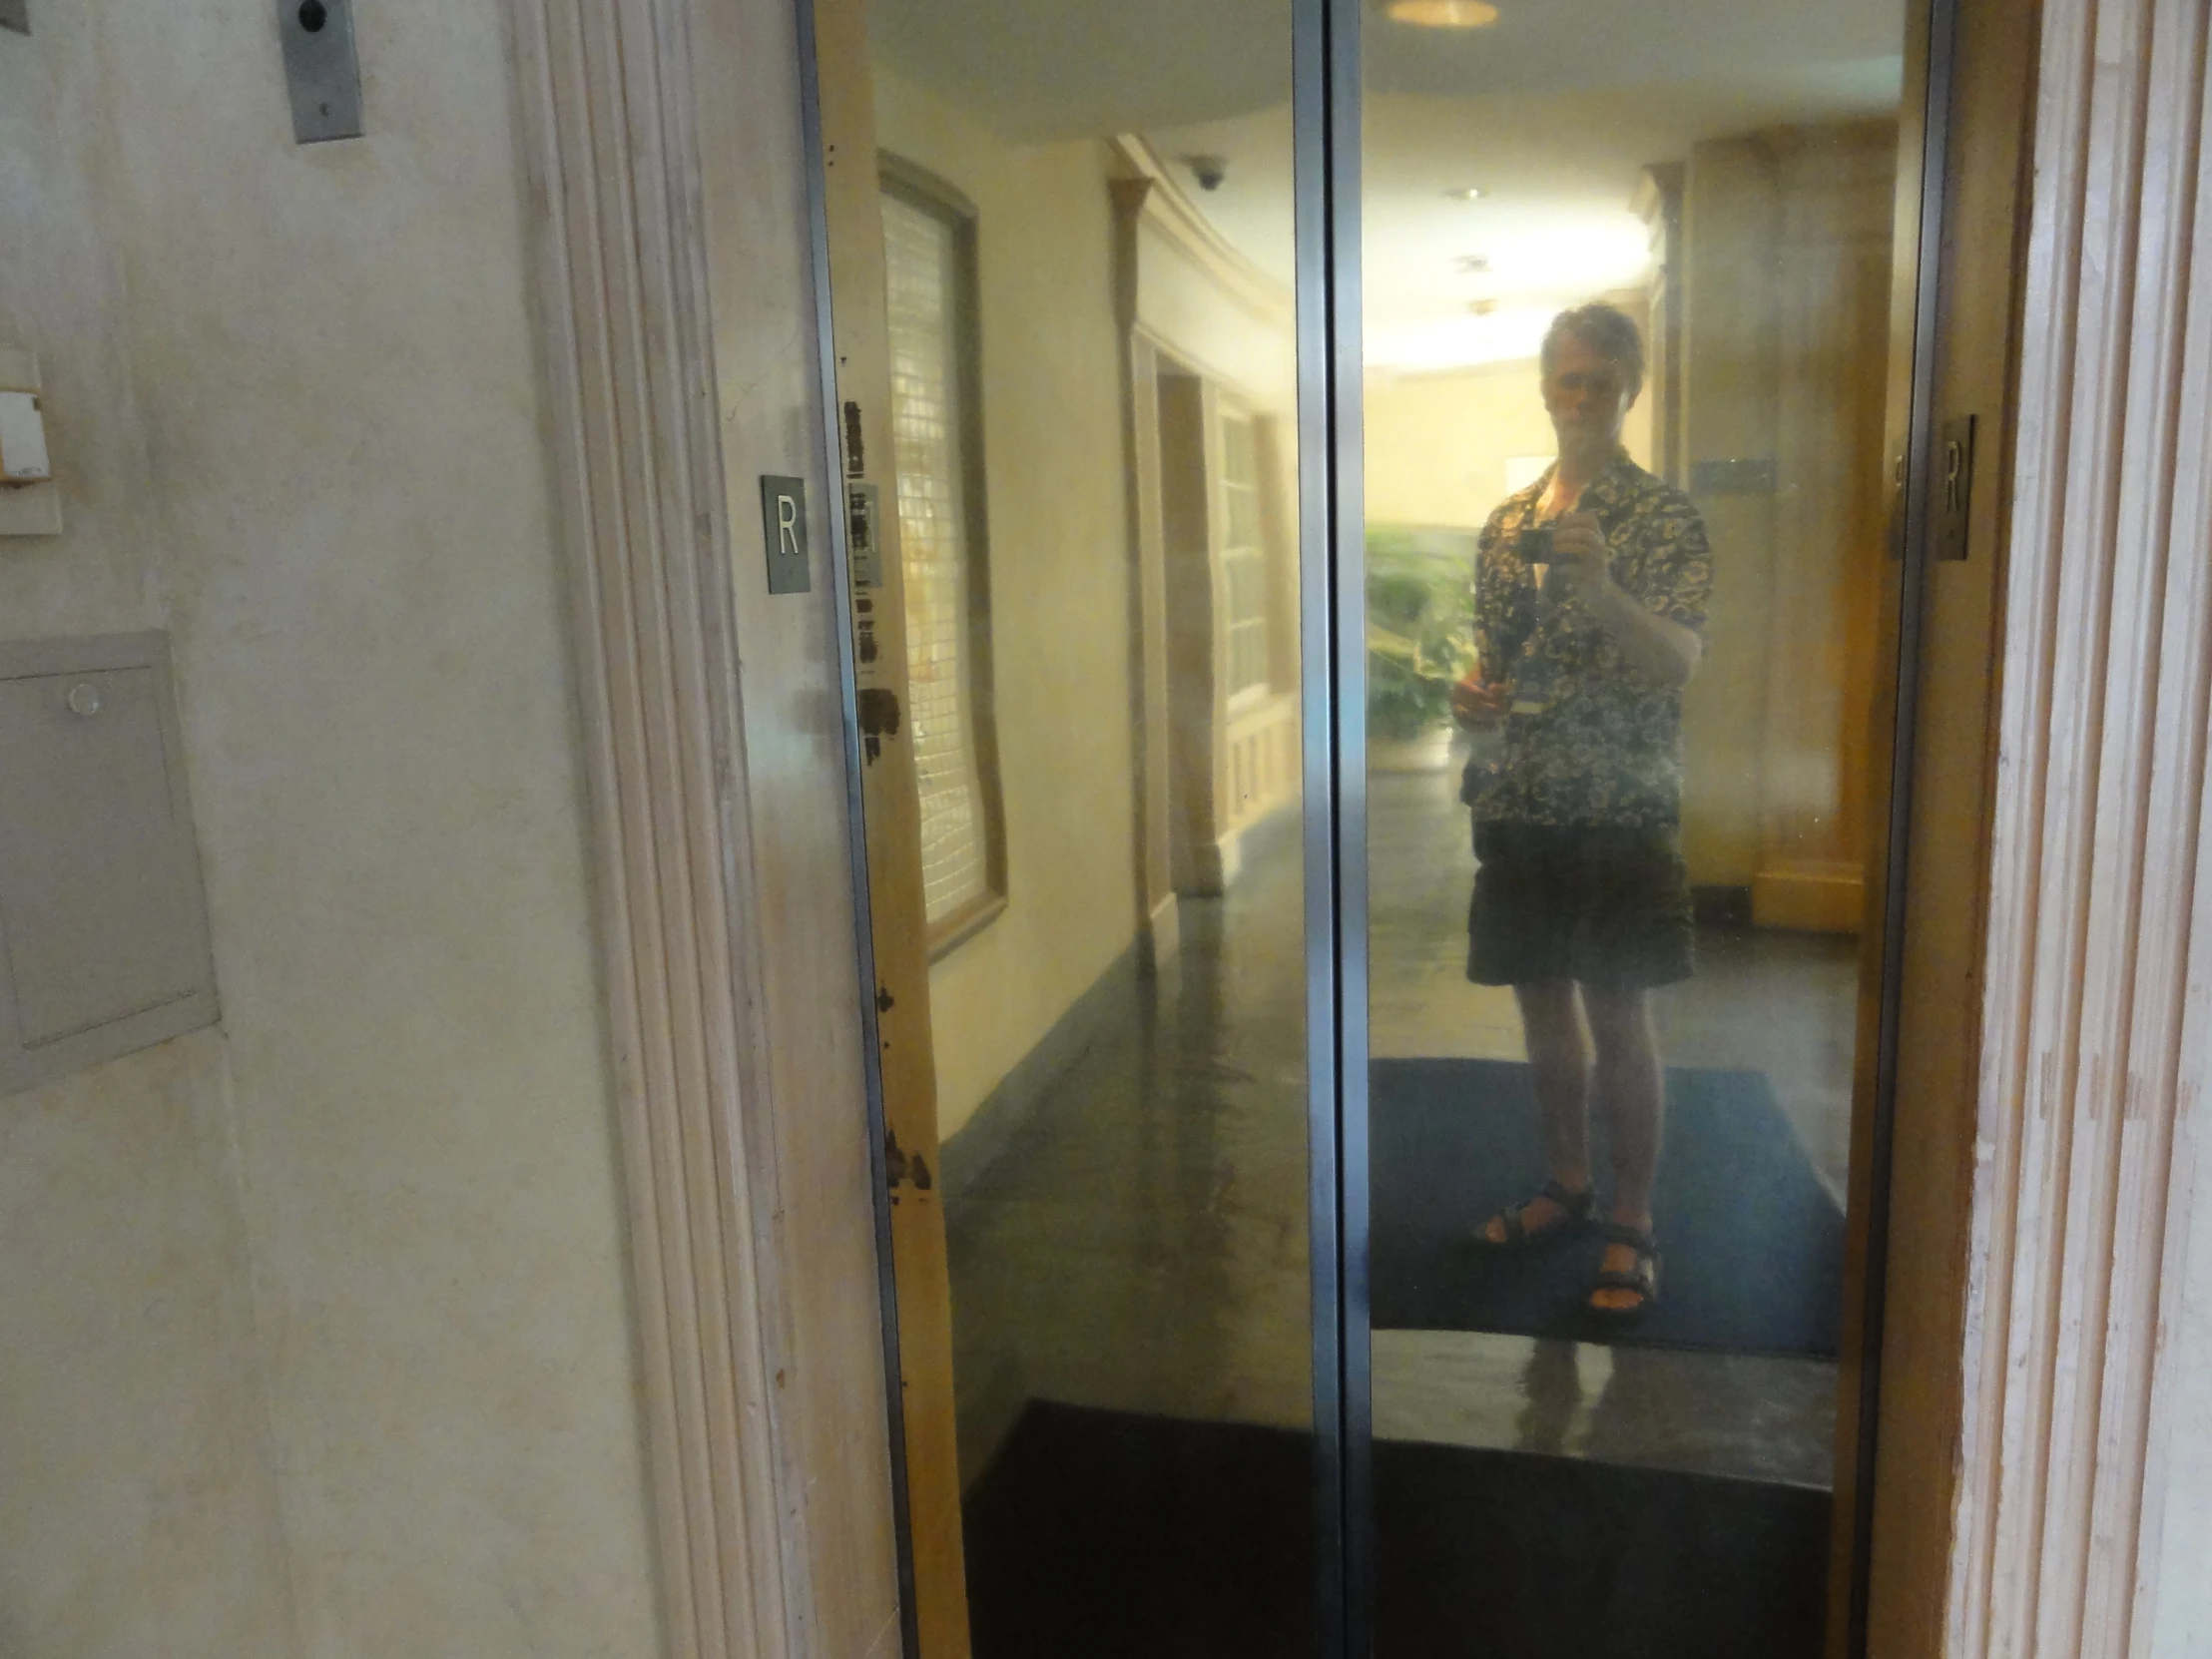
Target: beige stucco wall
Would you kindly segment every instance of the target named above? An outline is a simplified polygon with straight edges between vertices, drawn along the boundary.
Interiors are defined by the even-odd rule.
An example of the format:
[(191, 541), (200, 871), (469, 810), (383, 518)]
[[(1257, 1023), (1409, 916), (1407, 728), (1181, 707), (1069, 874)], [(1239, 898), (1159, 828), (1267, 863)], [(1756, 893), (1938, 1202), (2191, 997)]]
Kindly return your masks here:
[(932, 967), (931, 996), (941, 1135), (956, 1133), (995, 1085), (1133, 942), (1136, 923), (1129, 643), (1129, 563), (1119, 351), (1111, 285), (1112, 224), (1103, 147), (1089, 143), (1012, 147), (881, 64), (875, 67), (878, 145), (953, 185), (976, 206), (995, 703), (1006, 827), (1008, 904), (995, 920)]
[[(2193, 1190), (2176, 1191), (2174, 1204), (2187, 1203), (2185, 1243), (2177, 1261), (2183, 1278), (2177, 1317), (2168, 1328), (2158, 1371), (2157, 1420), (2163, 1443), (2153, 1444), (2151, 1458), (2155, 1481), (2145, 1522), (2145, 1573), (2157, 1586), (2144, 1611), (2151, 1627), (2140, 1649), (2150, 1659), (2199, 1659), (2212, 1649), (2212, 1103), (2201, 1096), (2182, 1099), (2183, 1128), (2178, 1144), (2194, 1150)], [(2208, 907), (2199, 904), (2199, 926)]]
[(0, 541), (0, 635), (171, 628), (225, 1024), (0, 1105), (0, 1651), (17, 1655), (647, 1655), (658, 1652), (607, 1069), (597, 1007), (562, 590), (541, 434), (504, 6), (393, 0), (358, 14), (370, 137), (329, 147), (294, 147), (268, 9), (114, 0), (98, 6), (37, 5), (34, 36), (0, 35), (0, 338), (39, 351), (69, 533), (48, 542)]

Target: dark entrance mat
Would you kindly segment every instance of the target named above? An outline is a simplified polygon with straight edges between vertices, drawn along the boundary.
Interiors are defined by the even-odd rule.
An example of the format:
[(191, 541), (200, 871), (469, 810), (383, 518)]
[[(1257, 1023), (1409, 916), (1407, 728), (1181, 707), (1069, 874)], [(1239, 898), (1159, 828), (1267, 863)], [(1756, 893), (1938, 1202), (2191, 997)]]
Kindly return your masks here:
[[(1577, 1659), (1816, 1659), (1821, 1652), (1830, 1500), (1823, 1492), (1517, 1453), (1385, 1442), (1376, 1447), (1378, 1659), (1573, 1655)], [(1303, 1659), (1314, 1652), (1313, 1439), (1297, 1431), (1177, 1420), (1034, 1402), (965, 1504), (967, 1570), (975, 1659)]]
[(1416, 1059), (1375, 1061), (1371, 1084), (1371, 1303), (1373, 1328), (1477, 1331), (1735, 1352), (1833, 1357), (1839, 1352), (1845, 1217), (1819, 1180), (1760, 1072), (1686, 1069), (1667, 1073), (1667, 1122), (1653, 1216), (1662, 1262), (1660, 1302), (1635, 1327), (1614, 1334), (1582, 1311), (1601, 1248), (1594, 1238), (1549, 1242), (1518, 1252), (1485, 1252), (1470, 1241), (1481, 1219), (1534, 1193), (1544, 1179), (1540, 1124), (1526, 1065), (1486, 1060)]

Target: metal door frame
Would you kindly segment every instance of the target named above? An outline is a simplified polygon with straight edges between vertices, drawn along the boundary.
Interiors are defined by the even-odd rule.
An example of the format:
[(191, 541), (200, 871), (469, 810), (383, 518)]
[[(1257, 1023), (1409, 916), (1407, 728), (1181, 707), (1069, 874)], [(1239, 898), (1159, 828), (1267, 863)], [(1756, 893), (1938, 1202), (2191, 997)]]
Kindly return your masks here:
[[(1368, 830), (1361, 204), (1364, 0), (1291, 0), (1295, 171), (1302, 798), (1315, 1466), (1317, 1652), (1327, 1659), (1372, 1652), (1375, 1624), (1369, 1217)], [(1880, 1047), (1854, 1536), (1850, 1650), (1864, 1649), (1880, 1358), (1882, 1272), (1906, 904), (1905, 859), (1935, 463), (1939, 254), (1957, 0), (1914, 0), (1929, 28), (1910, 423), (1903, 505), (1907, 525), (1898, 661), (1897, 738), (1889, 787), (1890, 857), (1884, 872)], [(802, 98), (827, 454), (839, 454), (827, 205), (813, 0), (796, 0), (803, 67)], [(891, 1472), (907, 1653), (914, 1654), (911, 1569), (887, 1205), (878, 1168), (876, 1225), (893, 1455)], [(851, 616), (837, 606), (859, 962), (871, 962)], [(870, 1138), (880, 1165), (884, 1112), (871, 1002), (863, 996)], [(834, 582), (850, 592), (850, 552), (844, 513), (827, 512)]]

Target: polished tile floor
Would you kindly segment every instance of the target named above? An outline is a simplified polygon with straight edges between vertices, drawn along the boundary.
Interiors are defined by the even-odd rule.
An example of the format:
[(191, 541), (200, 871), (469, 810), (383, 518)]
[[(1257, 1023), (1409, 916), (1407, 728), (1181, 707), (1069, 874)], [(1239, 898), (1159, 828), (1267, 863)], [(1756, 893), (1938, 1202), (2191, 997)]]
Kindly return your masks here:
[[(1244, 871), (1226, 899), (1184, 902), (1182, 951), (1128, 1014), (1069, 1068), (1053, 1097), (954, 1207), (950, 1239), (962, 1467), (973, 1478), (1030, 1398), (1190, 1417), (1301, 1426), (1312, 1411), (1299, 849), (1285, 831), (1253, 836)], [(1383, 1332), (1374, 1342), (1375, 1425), (1379, 1437), (1524, 1450), (1816, 1486), (1829, 1483), (1836, 1367), (1823, 1361), (1670, 1352), (1448, 1332)], [(1464, 904), (1473, 866), (1450, 773), (1378, 776), (1371, 789), (1372, 1040), (1376, 1055), (1521, 1055), (1510, 995), (1467, 985), (1462, 974)], [(1826, 1184), (1844, 1190), (1856, 968), (1851, 942), (1776, 935), (1706, 938), (1698, 980), (1662, 993), (1659, 1018), (1671, 1063), (1763, 1069)]]

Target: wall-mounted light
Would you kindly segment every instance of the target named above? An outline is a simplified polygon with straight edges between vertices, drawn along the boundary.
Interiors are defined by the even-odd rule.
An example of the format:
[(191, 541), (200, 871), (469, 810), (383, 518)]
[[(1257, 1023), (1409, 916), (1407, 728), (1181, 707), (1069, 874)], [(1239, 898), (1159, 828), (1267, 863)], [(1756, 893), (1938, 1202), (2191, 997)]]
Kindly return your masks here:
[(1486, 0), (1382, 0), (1382, 13), (1391, 21), (1415, 27), (1467, 30), (1495, 25), (1499, 18), (1498, 8)]

